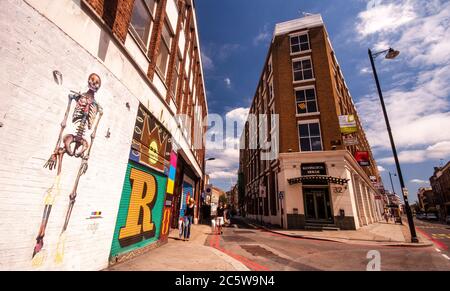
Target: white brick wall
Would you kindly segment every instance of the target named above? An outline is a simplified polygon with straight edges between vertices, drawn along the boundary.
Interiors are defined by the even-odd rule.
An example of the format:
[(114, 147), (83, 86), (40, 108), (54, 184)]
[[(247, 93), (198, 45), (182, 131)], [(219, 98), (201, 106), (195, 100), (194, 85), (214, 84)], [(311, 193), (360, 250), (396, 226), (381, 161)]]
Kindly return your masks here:
[[(88, 172), (80, 180), (77, 197), (68, 228), (64, 262), (58, 265), (54, 261), (57, 240), (63, 224), (71, 190), (80, 164), (80, 159), (66, 156), (63, 161), (60, 197), (56, 199), (50, 216), (44, 241), (49, 256), (38, 270), (98, 270), (107, 266), (112, 239), (138, 104), (138, 99), (100, 62), (50, 22), (22, 1), (2, 0), (0, 4), (0, 56), (2, 69), (0, 73), (0, 121), (3, 125), (0, 130), (0, 270), (21, 269), (35, 269), (31, 264), (31, 258), (41, 220), (46, 190), (52, 185), (56, 172), (43, 168), (55, 145), (67, 102), (68, 90), (87, 91), (87, 76), (94, 71), (102, 77), (102, 87), (95, 97), (105, 110), (99, 126), (96, 139), (92, 149)], [(52, 70), (59, 70), (63, 75), (63, 85), (58, 85), (53, 81)], [(102, 219), (91, 220), (87, 219), (92, 211), (102, 211)], [(112, 133), (109, 139), (105, 137), (108, 127)], [(130, 103), (131, 111), (124, 106), (126, 102)], [(73, 131), (69, 126), (65, 133)]]

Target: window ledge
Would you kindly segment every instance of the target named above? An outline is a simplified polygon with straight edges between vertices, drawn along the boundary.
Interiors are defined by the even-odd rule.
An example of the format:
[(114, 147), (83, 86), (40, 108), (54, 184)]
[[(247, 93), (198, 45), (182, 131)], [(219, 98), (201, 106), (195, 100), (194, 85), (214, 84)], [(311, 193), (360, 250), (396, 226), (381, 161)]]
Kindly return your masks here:
[(292, 53), (291, 51), (290, 55), (293, 56), (297, 56), (299, 55), (311, 53), (313, 51), (310, 49), (308, 50), (303, 51)]
[(304, 80), (294, 81), (293, 80), (293, 84), (298, 84), (310, 82), (314, 82), (317, 80), (314, 78), (310, 79)]
[(320, 115), (320, 112), (312, 112), (312, 113), (296, 114), (296, 117), (306, 117)]

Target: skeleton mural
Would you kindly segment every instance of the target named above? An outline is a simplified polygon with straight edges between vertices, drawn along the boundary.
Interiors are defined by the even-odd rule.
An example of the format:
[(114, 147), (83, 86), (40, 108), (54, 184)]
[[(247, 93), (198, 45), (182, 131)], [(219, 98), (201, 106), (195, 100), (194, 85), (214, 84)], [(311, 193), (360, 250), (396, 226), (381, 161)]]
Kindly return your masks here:
[[(79, 93), (72, 91), (68, 96), (68, 102), (66, 110), (54, 151), (44, 166), (50, 170), (56, 169), (57, 173), (53, 185), (49, 188), (45, 197), (45, 206), (41, 224), (32, 256), (33, 261), (33, 265), (40, 265), (45, 258), (43, 250), (45, 232), (52, 207), (56, 197), (60, 191), (60, 179), (63, 157), (66, 155), (81, 159), (81, 163), (74, 184), (73, 188), (69, 196), (70, 200), (66, 214), (64, 224), (61, 232), (59, 238), (55, 260), (57, 263), (62, 261), (64, 252), (65, 234), (75, 202), (77, 195), (77, 189), (81, 176), (85, 174), (88, 168), (88, 162), (98, 126), (103, 113), (103, 109), (95, 99), (95, 94), (101, 86), (101, 79), (96, 73), (89, 74), (88, 83), (89, 90), (84, 93)], [(71, 108), (73, 100), (76, 103), (72, 118), (72, 122), (77, 128), (75, 133), (63, 135)], [(87, 130), (91, 130), (90, 143), (86, 140), (85, 135)]]

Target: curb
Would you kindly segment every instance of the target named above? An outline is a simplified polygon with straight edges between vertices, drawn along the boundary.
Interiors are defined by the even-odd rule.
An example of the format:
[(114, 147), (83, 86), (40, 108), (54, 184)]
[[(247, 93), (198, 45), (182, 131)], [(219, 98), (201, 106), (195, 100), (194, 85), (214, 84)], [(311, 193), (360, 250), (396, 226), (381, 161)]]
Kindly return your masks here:
[(315, 240), (342, 243), (357, 245), (359, 244), (372, 245), (386, 246), (399, 247), (412, 247), (416, 248), (427, 247), (433, 246), (433, 243), (428, 242), (420, 243), (395, 242), (363, 240), (353, 239), (342, 239), (323, 237), (319, 237), (307, 235), (295, 235), (277, 232), (277, 231), (270, 229), (264, 226), (260, 225), (253, 224), (247, 221), (243, 221), (247, 224), (255, 228), (263, 229), (266, 231), (280, 235), (288, 237), (303, 239)]

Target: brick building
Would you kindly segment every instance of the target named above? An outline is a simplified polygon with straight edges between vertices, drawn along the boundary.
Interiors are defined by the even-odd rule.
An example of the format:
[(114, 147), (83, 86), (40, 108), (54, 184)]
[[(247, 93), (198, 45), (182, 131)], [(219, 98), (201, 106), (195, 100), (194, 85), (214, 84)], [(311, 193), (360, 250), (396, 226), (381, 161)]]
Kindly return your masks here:
[[(239, 174), (240, 188), (244, 193), (245, 213), (249, 217), (288, 229), (311, 227), (334, 227), (344, 229), (355, 229), (380, 220), (384, 202), (376, 187), (382, 185), (379, 173), (350, 94), (345, 82), (326, 30), (320, 15), (311, 15), (276, 25), (268, 53), (250, 110), (249, 118), (241, 137), (241, 150)], [(262, 157), (269, 152), (279, 152), (278, 157), (266, 158)], [(276, 127), (276, 115), (279, 121)]]
[(450, 160), (447, 164), (441, 167), (435, 167), (433, 175), (430, 178), (430, 184), (432, 188), (433, 193), (434, 203), (437, 206), (439, 215), (441, 221), (446, 221), (446, 217), (450, 215)]
[(195, 9), (193, 0), (84, 0), (78, 1), (0, 0), (0, 29), (2, 72), (1, 85), (5, 98), (0, 98), (1, 141), (0, 146), (0, 212), (0, 237), (0, 269), (79, 270), (98, 270), (165, 243), (171, 226), (175, 227), (189, 196), (198, 201), (203, 186), (205, 146), (201, 138), (205, 129), (202, 122), (208, 114)]

